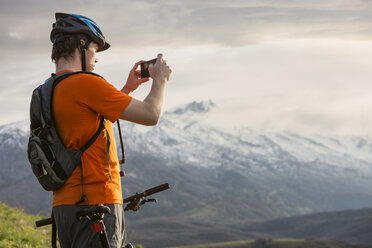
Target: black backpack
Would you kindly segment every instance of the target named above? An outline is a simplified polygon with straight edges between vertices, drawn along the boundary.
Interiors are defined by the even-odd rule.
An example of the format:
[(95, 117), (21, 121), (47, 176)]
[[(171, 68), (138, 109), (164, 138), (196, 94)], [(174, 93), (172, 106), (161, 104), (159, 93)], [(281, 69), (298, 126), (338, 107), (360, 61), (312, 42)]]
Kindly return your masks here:
[(81, 174), (82, 172), (82, 166), (81, 159), (83, 152), (89, 148), (95, 141), (105, 126), (105, 120), (103, 117), (98, 129), (92, 137), (78, 150), (67, 150), (60, 138), (55, 127), (53, 116), (53, 108), (52, 108), (54, 88), (64, 79), (72, 75), (80, 73), (86, 73), (101, 77), (99, 75), (89, 72), (80, 71), (78, 72), (68, 72), (57, 75), (54, 74), (41, 85), (33, 91), (30, 107), (30, 112), (31, 130), (28, 145), (28, 159), (31, 165), (33, 172), (44, 189), (48, 191), (54, 191), (62, 187), (71, 175), (77, 166), (81, 166)]

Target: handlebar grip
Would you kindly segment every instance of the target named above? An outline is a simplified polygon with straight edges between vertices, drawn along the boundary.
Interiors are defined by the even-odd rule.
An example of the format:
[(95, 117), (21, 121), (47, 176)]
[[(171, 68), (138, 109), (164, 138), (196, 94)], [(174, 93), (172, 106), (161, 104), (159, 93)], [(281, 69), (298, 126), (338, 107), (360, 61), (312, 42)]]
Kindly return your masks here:
[(123, 203), (129, 202), (137, 198), (144, 197), (146, 197), (153, 194), (166, 190), (170, 188), (170, 185), (168, 183), (164, 183), (164, 184), (151, 188), (139, 194), (138, 193), (127, 198), (123, 199)]
[(52, 218), (46, 218), (48, 219), (43, 219), (35, 222), (36, 227), (39, 227), (47, 225), (52, 224)]
[(166, 190), (170, 188), (170, 185), (168, 183), (164, 183), (164, 184), (154, 187), (145, 191), (146, 195), (151, 195), (159, 192), (162, 191)]

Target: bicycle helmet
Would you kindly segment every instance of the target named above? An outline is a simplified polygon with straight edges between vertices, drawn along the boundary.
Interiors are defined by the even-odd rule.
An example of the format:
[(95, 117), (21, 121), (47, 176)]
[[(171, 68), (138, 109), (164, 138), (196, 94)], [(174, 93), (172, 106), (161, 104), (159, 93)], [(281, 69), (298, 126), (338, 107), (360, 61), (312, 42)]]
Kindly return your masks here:
[(55, 15), (56, 21), (53, 26), (50, 37), (51, 41), (54, 43), (56, 38), (60, 34), (85, 34), (89, 36), (95, 43), (97, 43), (99, 48), (97, 52), (103, 51), (109, 48), (110, 44), (105, 41), (105, 38), (102, 32), (98, 26), (94, 21), (87, 17), (81, 15), (61, 13), (56, 13)]

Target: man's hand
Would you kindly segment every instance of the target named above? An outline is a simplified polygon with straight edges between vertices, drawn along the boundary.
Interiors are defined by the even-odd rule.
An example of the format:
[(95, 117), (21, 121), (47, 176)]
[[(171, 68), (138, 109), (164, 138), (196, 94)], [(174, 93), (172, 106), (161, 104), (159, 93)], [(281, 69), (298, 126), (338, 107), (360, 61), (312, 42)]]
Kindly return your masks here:
[(165, 60), (163, 60), (163, 56), (162, 54), (158, 54), (156, 63), (155, 64), (151, 64), (149, 65), (149, 69), (150, 77), (154, 79), (154, 81), (157, 81), (158, 80), (162, 82), (164, 81), (167, 82), (172, 72), (172, 71)]
[(125, 85), (121, 91), (127, 94), (131, 93), (132, 92), (138, 88), (138, 86), (145, 82), (149, 81), (149, 78), (145, 78), (141, 79), (141, 75), (140, 70), (137, 70), (138, 66), (142, 63), (146, 61), (142, 60), (138, 62), (137, 62), (129, 73), (127, 81)]

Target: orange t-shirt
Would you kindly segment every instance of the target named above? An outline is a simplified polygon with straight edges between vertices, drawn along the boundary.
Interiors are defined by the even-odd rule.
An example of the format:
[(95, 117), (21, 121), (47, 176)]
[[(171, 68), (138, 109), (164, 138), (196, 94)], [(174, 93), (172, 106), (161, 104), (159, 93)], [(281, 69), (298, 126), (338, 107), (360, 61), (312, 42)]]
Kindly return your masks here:
[[(93, 135), (97, 131), (103, 115), (107, 120), (105, 126), (111, 139), (109, 153), (111, 168), (111, 180), (109, 169), (107, 154), (107, 138), (106, 131), (104, 128), (95, 142), (84, 152), (82, 157), (84, 193), (87, 197), (87, 200), (80, 204), (84, 205), (107, 204), (122, 203), (121, 179), (119, 174), (120, 170), (120, 166), (118, 160), (116, 144), (111, 122), (115, 122), (128, 105), (132, 98), (124, 93), (118, 90), (102, 78), (88, 74), (75, 74), (63, 80), (55, 87), (53, 99), (53, 115), (55, 122), (56, 128), (61, 138), (67, 149), (77, 150), (81, 148)], [(54, 192), (53, 197), (53, 207), (61, 205), (74, 205), (81, 197), (82, 190), (81, 183), (81, 170), (78, 166), (74, 171), (72, 175), (62, 187)], [(56, 74), (58, 74), (66, 71), (62, 71)]]

